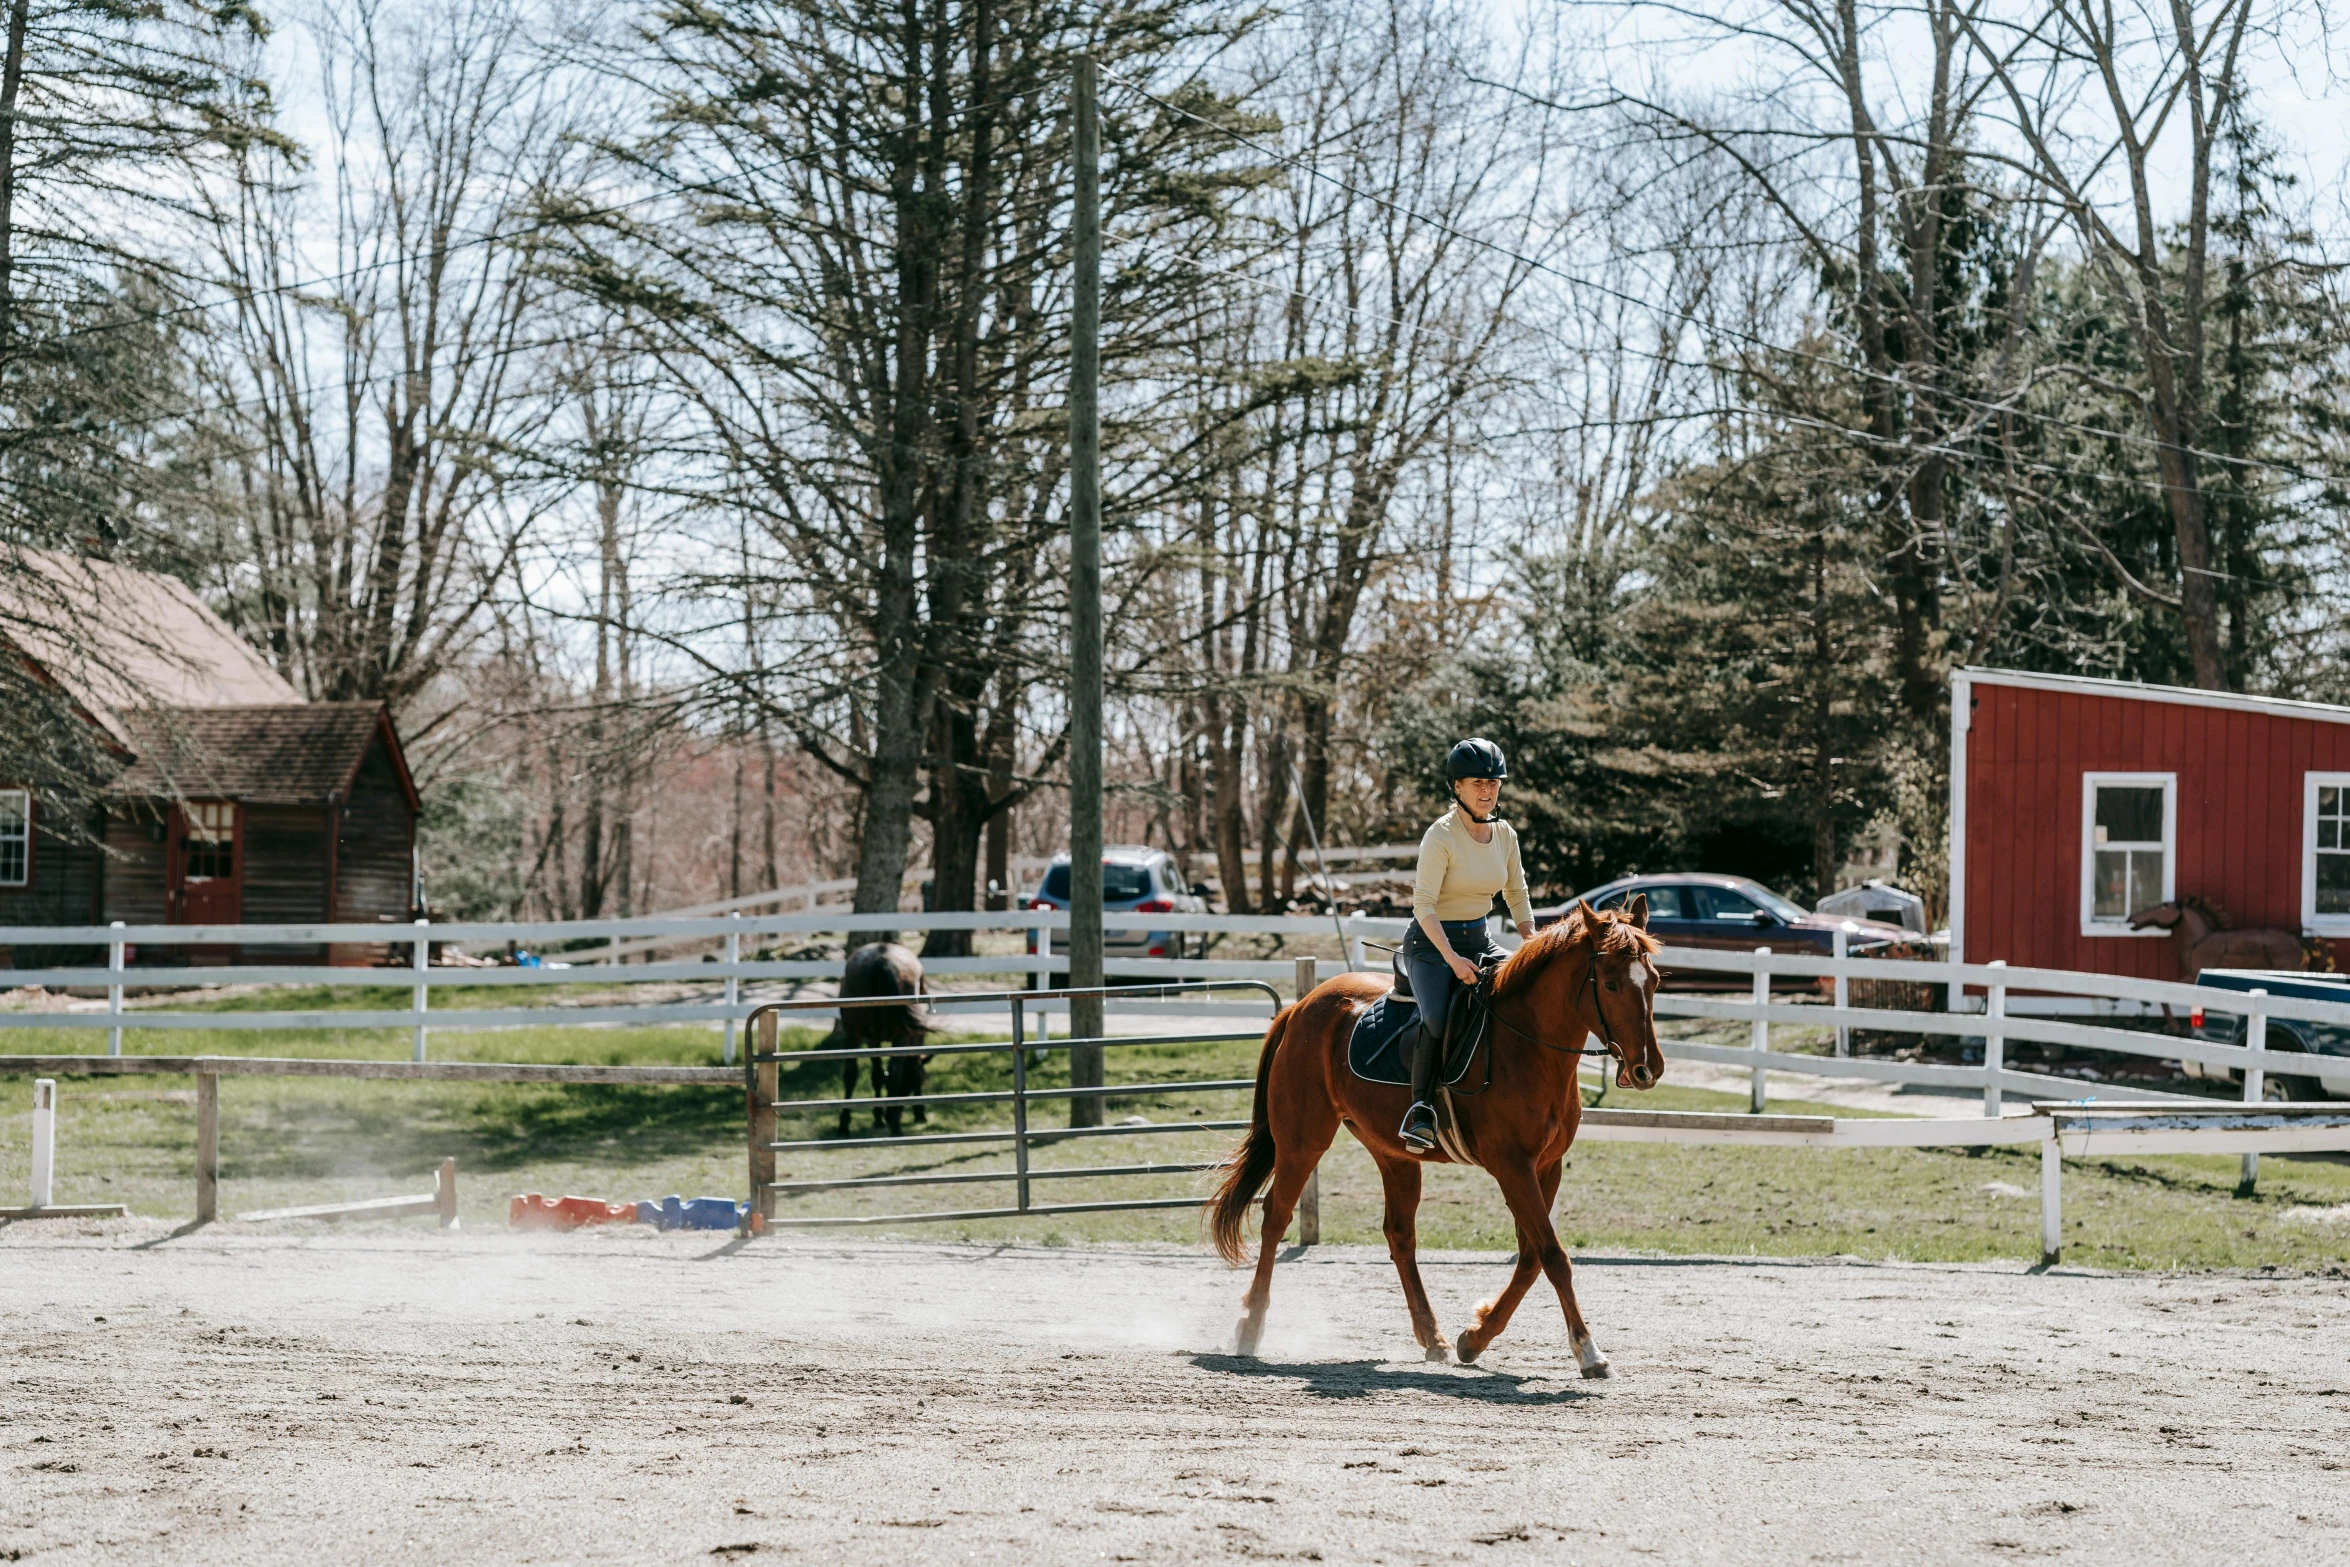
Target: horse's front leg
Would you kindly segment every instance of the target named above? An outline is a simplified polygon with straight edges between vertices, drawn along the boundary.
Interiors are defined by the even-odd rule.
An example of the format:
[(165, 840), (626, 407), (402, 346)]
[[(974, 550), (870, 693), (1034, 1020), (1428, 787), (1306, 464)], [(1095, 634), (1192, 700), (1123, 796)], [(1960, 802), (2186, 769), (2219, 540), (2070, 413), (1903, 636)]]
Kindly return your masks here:
[(1422, 1194), (1422, 1169), (1419, 1162), (1408, 1158), (1391, 1160), (1380, 1158), (1379, 1163), (1384, 1195), (1383, 1231), (1406, 1298), (1414, 1334), (1426, 1360), (1440, 1362), (1447, 1358), (1447, 1347), (1426, 1292), (1416, 1259), (1416, 1213)]
[(1555, 1184), (1546, 1189), (1541, 1175), (1529, 1164), (1502, 1165), (1492, 1170), (1522, 1235), (1534, 1238), (1536, 1259), (1558, 1293), (1570, 1335), (1570, 1342), (1584, 1378), (1608, 1377), (1609, 1363), (1593, 1340), (1579, 1308), (1573, 1286), (1571, 1264), (1557, 1238), (1550, 1216), (1549, 1201), (1555, 1194)]
[[(1517, 1250), (1511, 1277), (1493, 1299), (1479, 1305), (1472, 1314), (1472, 1324), (1461, 1332), (1454, 1347), (1462, 1364), (1472, 1363), (1505, 1329), (1541, 1267), (1538, 1241), (1522, 1224), (1517, 1227)], [(1551, 1212), (1562, 1175), (1562, 1165), (1554, 1160), (1541, 1174), (1544, 1212)]]
[[(855, 1097), (859, 1068), (859, 1058), (854, 1055), (845, 1056), (842, 1063), (843, 1081), (843, 1101), (851, 1100)], [(839, 1133), (845, 1137), (851, 1130), (852, 1112), (845, 1102), (839, 1116)]]

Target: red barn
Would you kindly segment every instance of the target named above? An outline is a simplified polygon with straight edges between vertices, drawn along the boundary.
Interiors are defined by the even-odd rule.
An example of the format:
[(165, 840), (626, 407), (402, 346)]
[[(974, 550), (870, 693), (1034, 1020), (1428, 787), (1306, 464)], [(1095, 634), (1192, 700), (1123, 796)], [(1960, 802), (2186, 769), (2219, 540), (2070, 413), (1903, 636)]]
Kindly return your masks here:
[(2173, 945), (2161, 931), (2128, 929), (2129, 915), (2180, 896), (2200, 896), (2242, 926), (2275, 926), (2311, 937), (2350, 938), (2350, 707), (2079, 677), (1967, 668), (1953, 675), (1950, 956), (1957, 959), (2180, 980)]

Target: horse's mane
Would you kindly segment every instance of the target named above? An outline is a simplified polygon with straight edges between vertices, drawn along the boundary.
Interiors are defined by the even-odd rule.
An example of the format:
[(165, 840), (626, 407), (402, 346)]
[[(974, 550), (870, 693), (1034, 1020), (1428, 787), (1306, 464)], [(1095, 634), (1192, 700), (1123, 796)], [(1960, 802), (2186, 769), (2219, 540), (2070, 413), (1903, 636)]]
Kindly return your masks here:
[(1598, 953), (1628, 950), (1649, 954), (1661, 949), (1662, 942), (1612, 911), (1598, 913), (1596, 925), (1588, 929), (1580, 907), (1569, 911), (1566, 917), (1521, 945), (1497, 970), (1493, 988), (1496, 997), (1531, 979), (1552, 960), (1579, 946), (1590, 934)]
[(2217, 929), (2233, 929), (2233, 921), (2222, 907), (2198, 894), (2183, 894), (2173, 901), (2181, 908), (2194, 908), (2205, 914)]

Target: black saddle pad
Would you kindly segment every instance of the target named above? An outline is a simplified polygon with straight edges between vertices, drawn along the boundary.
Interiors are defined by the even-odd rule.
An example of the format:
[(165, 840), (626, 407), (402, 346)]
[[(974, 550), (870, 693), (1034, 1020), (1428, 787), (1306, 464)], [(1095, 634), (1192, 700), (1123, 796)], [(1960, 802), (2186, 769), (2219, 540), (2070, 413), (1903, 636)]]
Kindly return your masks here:
[[(1367, 1081), (1409, 1087), (1410, 1077), (1403, 1049), (1418, 1021), (1417, 1005), (1408, 997), (1391, 993), (1378, 999), (1358, 1018), (1350, 1038), (1347, 1063), (1355, 1075)], [(1465, 1075), (1488, 1026), (1488, 1015), (1479, 1007), (1475, 1012), (1476, 1026), (1468, 1030), (1466, 1039), (1456, 1038), (1442, 1080), (1447, 1087), (1457, 1083)], [(1456, 997), (1456, 1009), (1469, 1007), (1469, 997)]]

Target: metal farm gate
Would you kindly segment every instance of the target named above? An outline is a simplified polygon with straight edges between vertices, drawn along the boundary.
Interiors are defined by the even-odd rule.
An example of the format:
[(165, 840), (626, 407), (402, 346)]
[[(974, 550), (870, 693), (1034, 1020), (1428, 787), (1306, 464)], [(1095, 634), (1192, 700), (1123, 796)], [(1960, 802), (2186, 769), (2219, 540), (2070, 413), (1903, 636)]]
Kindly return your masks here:
[[(750, 1200), (763, 1225), (786, 1227), (864, 1226), (1196, 1207), (1199, 1196), (1068, 1203), (1037, 1202), (1034, 1186), (1060, 1180), (1191, 1175), (1217, 1167), (1212, 1161), (1035, 1168), (1030, 1157), (1036, 1147), (1092, 1139), (1243, 1130), (1247, 1119), (1193, 1119), (1163, 1123), (1035, 1128), (1030, 1115), (1034, 1104), (1254, 1089), (1254, 1078), (1115, 1083), (1099, 1087), (1031, 1087), (1031, 1054), (1262, 1040), (1263, 1030), (1048, 1039), (1030, 1038), (1028, 1009), (1041, 1001), (1086, 996), (1132, 1000), (1195, 997), (1205, 992), (1241, 990), (1259, 992), (1276, 1011), (1284, 1002), (1272, 985), (1257, 980), (1211, 980), (1070, 990), (932, 994), (919, 1000), (931, 1007), (1001, 1004), (1009, 1011), (1010, 1039), (862, 1049), (776, 1050), (779, 1020), (792, 1011), (908, 1005), (906, 998), (814, 999), (761, 1004), (745, 1021), (753, 1046), (746, 1056)], [(905, 1056), (949, 1057), (1010, 1054), (1010, 1089), (846, 1098), (778, 1099), (781, 1071), (786, 1066)], [(827, 1179), (777, 1179), (777, 1154), (1007, 1144), (1010, 1164), (981, 1171), (864, 1175)], [(1006, 1105), (1009, 1126), (906, 1135), (778, 1138), (782, 1116), (917, 1106)], [(877, 1214), (778, 1216), (777, 1197), (868, 1189), (991, 1185), (1012, 1187), (1010, 1205)], [(1300, 1204), (1300, 1233), (1309, 1244), (1318, 1238), (1318, 1181)]]

